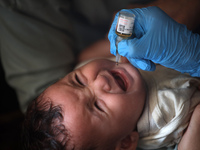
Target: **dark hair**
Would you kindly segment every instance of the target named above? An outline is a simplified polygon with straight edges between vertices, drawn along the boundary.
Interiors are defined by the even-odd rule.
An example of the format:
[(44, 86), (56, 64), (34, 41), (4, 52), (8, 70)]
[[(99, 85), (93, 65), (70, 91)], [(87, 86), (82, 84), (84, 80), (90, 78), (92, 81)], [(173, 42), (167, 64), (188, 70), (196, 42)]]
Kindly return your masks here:
[(66, 150), (67, 144), (69, 143), (70, 137), (69, 131), (67, 130), (63, 124), (62, 125), (63, 119), (62, 110), (60, 106), (53, 106), (53, 105), (49, 98), (44, 99), (43, 94), (36, 98), (38, 99), (32, 101), (27, 110), (27, 111), (23, 125), (23, 132), (22, 137), (24, 148), (24, 149), (29, 150)]

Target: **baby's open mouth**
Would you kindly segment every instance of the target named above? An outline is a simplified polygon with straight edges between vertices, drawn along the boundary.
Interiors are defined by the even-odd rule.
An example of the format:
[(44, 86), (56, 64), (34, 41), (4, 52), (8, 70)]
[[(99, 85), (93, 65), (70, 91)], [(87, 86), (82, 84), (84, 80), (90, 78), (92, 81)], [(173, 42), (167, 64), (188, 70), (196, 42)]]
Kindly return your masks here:
[(121, 74), (117, 72), (112, 72), (112, 74), (114, 78), (122, 90), (125, 91), (127, 90), (127, 84), (125, 80)]

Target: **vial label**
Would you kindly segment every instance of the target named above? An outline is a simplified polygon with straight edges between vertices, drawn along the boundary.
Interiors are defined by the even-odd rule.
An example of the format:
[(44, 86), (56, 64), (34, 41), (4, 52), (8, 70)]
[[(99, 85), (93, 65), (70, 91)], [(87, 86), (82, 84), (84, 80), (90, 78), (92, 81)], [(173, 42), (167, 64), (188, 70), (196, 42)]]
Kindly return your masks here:
[(132, 34), (132, 31), (134, 23), (134, 18), (130, 18), (128, 19), (120, 17), (119, 16), (117, 28), (117, 32), (124, 34)]

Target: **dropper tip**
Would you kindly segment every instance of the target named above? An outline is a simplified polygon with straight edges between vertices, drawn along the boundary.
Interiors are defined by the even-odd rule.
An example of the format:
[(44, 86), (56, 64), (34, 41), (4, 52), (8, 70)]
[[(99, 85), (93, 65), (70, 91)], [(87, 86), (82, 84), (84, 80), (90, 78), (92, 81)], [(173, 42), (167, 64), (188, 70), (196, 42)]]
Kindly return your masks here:
[(118, 65), (120, 60), (120, 56), (121, 57), (117, 51), (116, 58), (116, 65)]

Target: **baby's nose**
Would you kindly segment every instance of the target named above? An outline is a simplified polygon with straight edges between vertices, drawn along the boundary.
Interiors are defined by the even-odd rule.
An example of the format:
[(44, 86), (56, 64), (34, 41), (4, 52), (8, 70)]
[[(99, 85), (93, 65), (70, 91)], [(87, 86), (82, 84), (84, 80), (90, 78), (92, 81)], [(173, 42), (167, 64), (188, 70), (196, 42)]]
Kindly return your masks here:
[(98, 75), (95, 81), (94, 87), (95, 86), (94, 88), (102, 90), (108, 92), (111, 90), (110, 80), (109, 79), (106, 75), (100, 75), (102, 74)]

